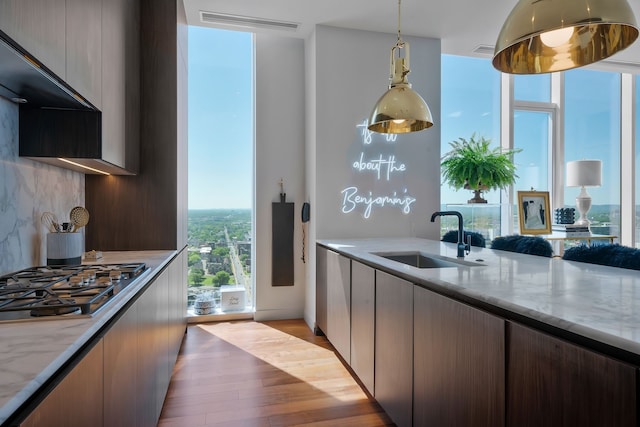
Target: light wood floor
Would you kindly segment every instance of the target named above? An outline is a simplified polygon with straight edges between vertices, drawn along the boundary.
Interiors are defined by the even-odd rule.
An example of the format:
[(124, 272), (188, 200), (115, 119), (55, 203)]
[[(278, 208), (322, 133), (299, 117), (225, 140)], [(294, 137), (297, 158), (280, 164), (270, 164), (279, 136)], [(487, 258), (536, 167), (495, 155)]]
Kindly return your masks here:
[(393, 424), (377, 403), (366, 394), (337, 356), (325, 337), (314, 336), (302, 319), (264, 322), (239, 321), (189, 325), (174, 371), (158, 427), (221, 426), (349, 426), (358, 427), (389, 426)]

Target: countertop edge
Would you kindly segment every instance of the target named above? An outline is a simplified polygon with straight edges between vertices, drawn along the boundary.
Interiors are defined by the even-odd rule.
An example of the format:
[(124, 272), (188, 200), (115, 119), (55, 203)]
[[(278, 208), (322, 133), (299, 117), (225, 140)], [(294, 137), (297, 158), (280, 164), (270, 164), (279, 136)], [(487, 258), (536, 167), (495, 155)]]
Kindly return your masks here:
[[(346, 242), (361, 242), (365, 244), (383, 239), (318, 239), (316, 243), (328, 249), (374, 268), (411, 282), (416, 285), (475, 307), (490, 313), (527, 326), (550, 333), (558, 337), (619, 359), (640, 367), (640, 343), (618, 336), (560, 317), (538, 311), (471, 289), (453, 281), (435, 278), (425, 278), (414, 275), (410, 269), (402, 267), (367, 256), (372, 252), (342, 244)], [(436, 243), (450, 248), (451, 253), (455, 253), (455, 244), (416, 238), (406, 238), (398, 239), (388, 238), (392, 241), (401, 240), (418, 244), (422, 241)], [(509, 253), (503, 255), (511, 257), (525, 257), (542, 258), (532, 255)], [(576, 263), (556, 258), (555, 262)], [(615, 267), (597, 266), (589, 265), (598, 268), (610, 269)], [(619, 268), (629, 274), (637, 273)], [(503, 252), (490, 249), (482, 249), (486, 251)]]

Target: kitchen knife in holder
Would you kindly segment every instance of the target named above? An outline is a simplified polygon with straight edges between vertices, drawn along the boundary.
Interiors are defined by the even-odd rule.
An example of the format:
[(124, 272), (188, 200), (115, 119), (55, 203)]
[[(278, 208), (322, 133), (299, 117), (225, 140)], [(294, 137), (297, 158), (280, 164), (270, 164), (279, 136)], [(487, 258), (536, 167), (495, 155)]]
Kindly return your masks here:
[(47, 266), (74, 265), (80, 265), (82, 261), (83, 245), (83, 233), (77, 232), (59, 232), (54, 233), (48, 233), (46, 238), (47, 242)]

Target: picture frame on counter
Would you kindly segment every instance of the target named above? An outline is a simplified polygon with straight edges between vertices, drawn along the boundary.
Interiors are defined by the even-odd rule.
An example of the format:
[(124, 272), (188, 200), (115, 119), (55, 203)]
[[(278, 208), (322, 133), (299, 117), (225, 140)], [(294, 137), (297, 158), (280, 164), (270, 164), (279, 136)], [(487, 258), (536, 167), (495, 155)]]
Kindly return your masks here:
[(549, 195), (549, 191), (517, 191), (517, 197), (518, 213), (520, 234), (551, 234), (551, 219)]

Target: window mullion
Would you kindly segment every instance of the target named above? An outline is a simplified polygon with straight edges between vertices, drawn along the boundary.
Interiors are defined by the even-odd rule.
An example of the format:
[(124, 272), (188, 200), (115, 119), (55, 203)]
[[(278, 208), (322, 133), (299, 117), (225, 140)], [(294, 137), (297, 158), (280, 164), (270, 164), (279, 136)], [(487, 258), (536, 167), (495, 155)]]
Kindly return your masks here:
[(552, 146), (549, 151), (552, 158), (550, 163), (551, 167), (552, 181), (552, 209), (564, 207), (565, 168), (564, 125), (565, 121), (564, 106), (564, 73), (553, 73), (551, 77), (551, 101), (555, 108), (554, 115)]
[[(501, 147), (504, 149), (512, 149), (514, 144), (513, 139), (513, 126), (514, 98), (513, 94), (514, 82), (513, 76), (505, 73), (501, 73), (501, 100), (500, 104), (501, 124)], [(500, 215), (501, 221), (501, 234), (506, 235), (513, 234), (514, 230), (513, 212), (514, 200), (514, 188), (511, 184), (507, 189), (501, 191), (501, 211)]]
[(621, 76), (621, 90), (620, 145), (620, 204), (620, 244), (627, 246), (635, 246), (635, 174), (634, 165), (635, 155), (634, 132), (635, 108), (634, 98), (635, 94), (635, 80), (632, 74), (623, 73)]

